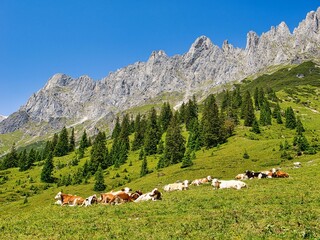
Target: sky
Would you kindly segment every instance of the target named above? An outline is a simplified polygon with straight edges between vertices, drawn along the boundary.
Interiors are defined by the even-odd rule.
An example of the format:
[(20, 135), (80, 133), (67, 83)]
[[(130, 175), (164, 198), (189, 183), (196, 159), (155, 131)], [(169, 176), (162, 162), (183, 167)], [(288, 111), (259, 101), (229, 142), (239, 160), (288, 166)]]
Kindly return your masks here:
[(276, 26), (285, 20), (291, 31), (303, 20), (308, 12), (317, 9), (320, 5), (320, 1), (314, 0), (270, 0), (266, 1), (254, 0), (234, 0), (224, 1), (202, 0), (69, 0), (0, 0), (0, 115), (8, 116), (25, 104), (31, 95), (41, 89), (52, 75), (56, 73), (64, 73), (75, 78), (83, 75), (87, 75), (96, 80), (100, 80), (111, 72), (139, 61), (147, 61), (152, 51), (157, 50), (163, 50), (170, 56), (186, 53), (198, 36), (204, 35), (210, 38), (215, 45), (221, 46), (224, 40), (228, 40), (233, 46), (244, 48), (246, 44), (246, 34), (251, 30), (261, 34), (270, 30), (271, 26)]

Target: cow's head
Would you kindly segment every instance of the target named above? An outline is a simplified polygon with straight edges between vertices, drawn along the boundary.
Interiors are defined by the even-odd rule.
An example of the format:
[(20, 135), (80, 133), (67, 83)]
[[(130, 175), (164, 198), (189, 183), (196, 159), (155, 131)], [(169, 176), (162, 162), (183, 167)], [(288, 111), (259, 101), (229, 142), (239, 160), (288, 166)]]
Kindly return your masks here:
[(58, 200), (62, 200), (61, 199), (62, 192), (60, 191), (55, 197), (54, 199)]

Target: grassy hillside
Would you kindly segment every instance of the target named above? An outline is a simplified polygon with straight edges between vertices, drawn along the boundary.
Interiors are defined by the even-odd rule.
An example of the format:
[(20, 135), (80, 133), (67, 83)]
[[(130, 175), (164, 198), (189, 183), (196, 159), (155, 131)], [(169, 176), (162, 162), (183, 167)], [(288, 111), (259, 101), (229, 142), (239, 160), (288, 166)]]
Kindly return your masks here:
[[(246, 181), (248, 188), (240, 190), (215, 190), (209, 185), (196, 187), (192, 186), (189, 191), (163, 193), (163, 201), (122, 204), (117, 206), (63, 207), (54, 205), (54, 197), (60, 190), (85, 197), (93, 194), (94, 179), (90, 178), (87, 184), (58, 187), (54, 184), (45, 184), (40, 182), (41, 163), (30, 170), (23, 172), (13, 169), (0, 171), (0, 224), (1, 236), (11, 239), (81, 239), (86, 238), (107, 239), (139, 237), (143, 239), (263, 239), (320, 239), (319, 223), (320, 219), (320, 195), (318, 184), (320, 153), (312, 155), (304, 154), (297, 156), (295, 151), (288, 151), (292, 158), (281, 157), (283, 152), (278, 147), (286, 141), (291, 145), (296, 132), (288, 129), (273, 120), (273, 125), (261, 128), (262, 134), (255, 134), (241, 124), (236, 128), (235, 133), (226, 143), (211, 149), (203, 149), (198, 151), (192, 167), (181, 169), (179, 164), (159, 170), (155, 169), (159, 156), (148, 156), (148, 166), (153, 172), (142, 178), (138, 177), (142, 161), (138, 159), (139, 152), (130, 152), (128, 162), (118, 169), (110, 168), (104, 171), (107, 190), (118, 189), (122, 186), (128, 186), (135, 190), (150, 191), (155, 187), (161, 189), (165, 184), (186, 179), (191, 180), (209, 175), (223, 179), (233, 179), (236, 174), (242, 173), (247, 169), (258, 171), (279, 167), (290, 174), (289, 179), (255, 179)], [(283, 110), (290, 105), (300, 118), (306, 130), (305, 134), (310, 144), (318, 146), (320, 131), (320, 103), (318, 86), (320, 79), (318, 67), (309, 62), (295, 67), (286, 67), (270, 75), (263, 75), (253, 81), (246, 81), (242, 88), (254, 91), (255, 87), (273, 87), (281, 101), (280, 105)], [(55, 169), (54, 176), (59, 177), (76, 171), (77, 167), (70, 164), (74, 157), (74, 153), (67, 156), (54, 159), (56, 165), (65, 166), (60, 169)], [(89, 148), (81, 161), (78, 166), (82, 166), (89, 157)], [(294, 161), (301, 161), (302, 167), (297, 169), (292, 167)], [(249, 154), (249, 159), (242, 158), (245, 152)], [(108, 142), (109, 148), (112, 142)], [(187, 137), (186, 131), (183, 136)]]

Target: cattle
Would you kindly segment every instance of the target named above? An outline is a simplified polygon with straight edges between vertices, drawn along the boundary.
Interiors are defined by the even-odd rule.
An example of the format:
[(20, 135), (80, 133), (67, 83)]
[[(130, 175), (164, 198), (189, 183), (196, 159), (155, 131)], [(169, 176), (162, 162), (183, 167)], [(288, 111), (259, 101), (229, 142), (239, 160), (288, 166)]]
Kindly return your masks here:
[(294, 167), (295, 168), (300, 168), (301, 166), (301, 162), (295, 162), (293, 163)]
[[(127, 202), (132, 202), (133, 200), (128, 193), (124, 192), (120, 192), (115, 195), (114, 196), (109, 202), (109, 204), (117, 204)], [(120, 199), (120, 203), (119, 201)]]
[(273, 174), (273, 177), (278, 178), (288, 178), (289, 176), (289, 174), (285, 172), (280, 170), (276, 170)]
[(134, 202), (148, 201), (150, 200), (154, 201), (163, 199), (162, 198), (162, 195), (157, 188), (153, 189), (152, 191), (145, 194), (143, 194), (137, 198)]
[(132, 191), (132, 189), (128, 187), (126, 187), (120, 190), (115, 192), (112, 190), (110, 193), (114, 194), (112, 195), (117, 195), (119, 193), (124, 192), (128, 194)]
[(248, 178), (249, 179), (258, 178), (260, 173), (262, 172), (256, 172), (247, 170), (246, 169), (245, 174)]
[(238, 180), (244, 180), (248, 179), (248, 176), (244, 173), (236, 175), (235, 179)]
[(98, 203), (98, 199), (95, 193), (94, 195), (90, 196), (84, 200), (83, 204), (82, 205), (82, 206), (86, 206), (86, 207), (91, 205), (94, 204)]
[(100, 198), (98, 200), (99, 203), (106, 204), (110, 202), (110, 201), (114, 199), (115, 195), (109, 192), (110, 193), (102, 193), (100, 194)]
[(239, 190), (242, 188), (247, 187), (246, 183), (243, 182), (238, 180), (223, 180), (213, 179), (212, 181), (212, 185), (214, 188), (215, 189), (222, 189), (233, 188)]
[(56, 204), (60, 199), (61, 203), (61, 206), (67, 205), (71, 206), (82, 205), (84, 201), (84, 199), (82, 197), (74, 195), (69, 194), (65, 194), (61, 192), (60, 192), (55, 196)]
[(196, 179), (192, 181), (190, 185), (193, 185), (198, 186), (202, 184), (208, 183), (212, 180), (211, 176), (207, 176), (206, 178)]
[(135, 191), (135, 192), (130, 194), (130, 196), (132, 200), (136, 200), (138, 198), (142, 195), (144, 194), (139, 190)]
[(165, 185), (163, 189), (168, 192), (169, 191), (181, 190), (185, 190), (189, 189), (189, 185), (188, 187), (189, 182), (188, 180), (184, 180), (181, 184), (181, 182), (179, 183), (174, 183)]

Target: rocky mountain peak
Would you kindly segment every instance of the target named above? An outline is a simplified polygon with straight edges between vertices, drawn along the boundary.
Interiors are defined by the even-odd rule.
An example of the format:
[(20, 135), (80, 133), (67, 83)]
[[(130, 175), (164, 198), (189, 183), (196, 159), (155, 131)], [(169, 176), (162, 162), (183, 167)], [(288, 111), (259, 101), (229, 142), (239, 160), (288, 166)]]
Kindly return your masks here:
[(208, 37), (204, 36), (199, 36), (191, 46), (190, 50), (189, 48), (189, 53), (194, 54), (192, 53), (199, 52), (206, 50), (212, 49), (213, 45), (211, 41)]
[(249, 33), (248, 31), (247, 37), (246, 50), (250, 51), (251, 50), (255, 49), (258, 45), (259, 41), (259, 37), (256, 32), (252, 31), (250, 31)]
[(44, 88), (44, 90), (48, 90), (53, 88), (56, 87), (63, 87), (67, 85), (71, 82), (72, 78), (66, 75), (61, 73), (56, 73), (58, 74), (53, 75), (48, 81)]

